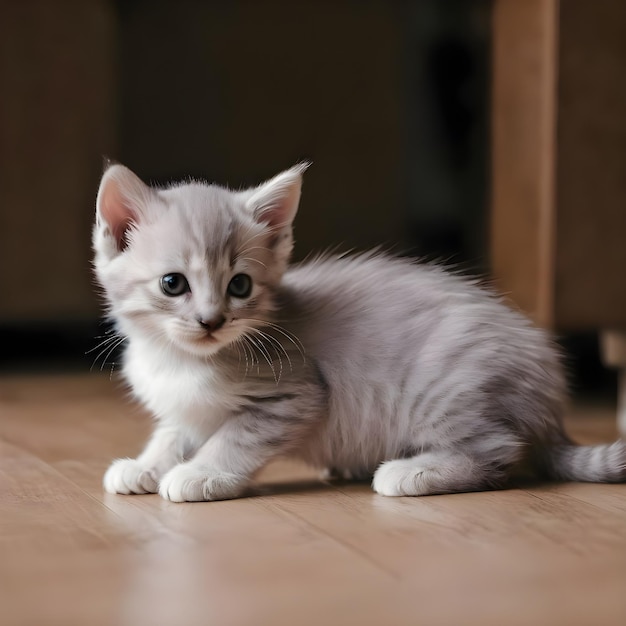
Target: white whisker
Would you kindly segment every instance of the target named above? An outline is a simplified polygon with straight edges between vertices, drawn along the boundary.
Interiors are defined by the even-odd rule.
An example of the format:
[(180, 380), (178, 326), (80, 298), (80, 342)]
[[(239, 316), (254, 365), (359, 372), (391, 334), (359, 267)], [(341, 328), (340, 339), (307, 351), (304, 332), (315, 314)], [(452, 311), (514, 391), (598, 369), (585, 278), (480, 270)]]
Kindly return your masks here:
[[(281, 375), (283, 367), (281, 353), (285, 356), (288, 362), (289, 366), (291, 372), (293, 372), (292, 362), (290, 358), (288, 353), (282, 344), (274, 337), (269, 334), (262, 331), (258, 328), (250, 327), (250, 329), (254, 331), (260, 335), (269, 342), (274, 351), (275, 351), (280, 363), (280, 369)], [(277, 350), (280, 349), (280, 352)]]
[(265, 360), (268, 364), (272, 372), (275, 382), (278, 383), (277, 375), (269, 352), (263, 342), (259, 341), (255, 338), (248, 335), (248, 340), (254, 344), (259, 350), (261, 354)]
[(110, 343), (118, 339), (120, 335), (116, 334), (113, 336), (99, 336), (95, 339), (103, 339), (103, 341), (98, 342), (98, 344), (85, 352), (85, 355), (89, 354)]
[(236, 347), (238, 356), (238, 371), (241, 364), (241, 349), (240, 344), (238, 339), (236, 339), (233, 343), (234, 346)]
[(250, 351), (251, 362), (253, 368), (256, 364), (257, 374), (258, 376), (260, 373), (260, 368), (259, 359), (254, 357), (256, 357), (255, 352), (255, 346), (248, 334), (244, 332), (242, 336)]
[[(259, 232), (258, 232), (251, 236), (243, 242), (240, 246), (243, 249), (251, 242), (256, 239), (260, 237), (264, 237), (267, 236), (267, 231), (263, 230)], [(253, 227), (248, 227), (248, 231), (252, 230)], [(256, 224), (255, 227), (257, 227)]]
[(261, 261), (252, 257), (237, 257), (237, 260), (253, 262), (255, 262), (259, 264), (266, 269), (268, 269), (267, 265)]
[(252, 357), (253, 356), (249, 355), (250, 348), (247, 342), (243, 336), (241, 340), (242, 342), (242, 347), (244, 350), (246, 361), (246, 369), (245, 376), (246, 378), (249, 370), (249, 369), (253, 363)]
[[(98, 361), (102, 356), (102, 363), (100, 369), (102, 371), (107, 362), (107, 360), (111, 355), (120, 345), (126, 341), (126, 336), (116, 334), (102, 341), (94, 348), (86, 352), (86, 354), (90, 353), (97, 349), (101, 349), (95, 357), (89, 370), (92, 371)], [(112, 363), (113, 368), (116, 363)]]
[(271, 253), (272, 251), (271, 249), (266, 247), (260, 246), (252, 246), (254, 247), (249, 247), (244, 249), (239, 253), (238, 258), (240, 255), (247, 254), (253, 250), (261, 250), (266, 251)]
[[(121, 337), (119, 341), (111, 346), (105, 355), (101, 366), (100, 371), (103, 371), (105, 365), (107, 360), (115, 351), (126, 339), (125, 337)], [(111, 366), (111, 376), (116, 363), (112, 361)]]
[(306, 361), (305, 350), (304, 346), (297, 336), (281, 326), (272, 322), (255, 318), (238, 318), (242, 321), (251, 321), (260, 323), (269, 327), (281, 334), (291, 342), (296, 348), (300, 354), (304, 364)]
[(270, 365), (275, 375), (275, 379), (277, 384), (280, 382), (283, 372), (283, 366), (282, 357), (276, 346), (277, 345), (279, 346), (289, 362), (291, 371), (291, 362), (288, 355), (281, 344), (274, 338), (259, 329), (252, 327), (248, 329), (260, 335), (259, 344), (263, 346), (265, 351), (269, 356), (269, 350), (263, 343), (263, 339), (266, 339), (269, 343), (269, 345), (275, 353), (279, 363), (279, 370), (277, 378), (272, 364)]

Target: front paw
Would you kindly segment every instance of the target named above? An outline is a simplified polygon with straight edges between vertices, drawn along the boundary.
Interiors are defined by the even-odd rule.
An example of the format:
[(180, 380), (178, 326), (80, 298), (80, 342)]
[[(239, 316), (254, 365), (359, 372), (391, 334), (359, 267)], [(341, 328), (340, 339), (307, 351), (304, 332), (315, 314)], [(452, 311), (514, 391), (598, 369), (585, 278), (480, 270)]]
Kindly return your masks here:
[(162, 478), (159, 488), (159, 494), (165, 499), (175, 502), (183, 502), (221, 500), (235, 498), (241, 493), (245, 485), (245, 480), (240, 476), (234, 474), (219, 472), (189, 463), (185, 463), (175, 467)]
[(104, 476), (103, 483), (104, 489), (108, 492), (114, 494), (135, 494), (156, 493), (158, 489), (158, 483), (152, 472), (144, 467), (134, 459), (116, 459), (108, 469)]

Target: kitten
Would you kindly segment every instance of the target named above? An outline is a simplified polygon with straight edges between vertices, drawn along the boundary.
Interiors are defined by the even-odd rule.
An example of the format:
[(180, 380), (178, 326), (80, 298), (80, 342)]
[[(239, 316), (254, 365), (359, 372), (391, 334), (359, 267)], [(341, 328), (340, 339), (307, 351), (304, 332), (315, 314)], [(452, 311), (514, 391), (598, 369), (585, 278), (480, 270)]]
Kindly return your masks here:
[(179, 184), (163, 189), (150, 188), (124, 166), (114, 164), (106, 170), (99, 189), (93, 238), (96, 272), (118, 332), (126, 339), (123, 372), (135, 395), (155, 416), (154, 434), (137, 459), (118, 459), (106, 472), (103, 485), (109, 493), (158, 493), (175, 502), (233, 498), (242, 493), (256, 472), (277, 455), (294, 455), (319, 468), (333, 468), (345, 476), (372, 477), (374, 491), (389, 496), (438, 494), (499, 487), (520, 465), (529, 463), (541, 475), (560, 480), (619, 482), (626, 480), (626, 445), (576, 446), (565, 436), (561, 421), (566, 386), (558, 356), (547, 335), (474, 282), (439, 269), (373, 253), (356, 256), (323, 256), (302, 265), (288, 267), (292, 244), (292, 224), (299, 202), (303, 165), (295, 166), (253, 189), (238, 192), (202, 183)]

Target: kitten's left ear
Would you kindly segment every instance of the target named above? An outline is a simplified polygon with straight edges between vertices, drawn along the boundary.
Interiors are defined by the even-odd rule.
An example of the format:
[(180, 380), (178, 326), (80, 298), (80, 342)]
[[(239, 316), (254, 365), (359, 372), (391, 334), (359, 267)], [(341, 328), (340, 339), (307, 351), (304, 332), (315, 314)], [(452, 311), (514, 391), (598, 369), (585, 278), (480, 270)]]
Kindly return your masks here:
[(301, 191), (303, 173), (311, 164), (305, 161), (279, 174), (251, 191), (251, 194), (246, 201), (246, 208), (251, 211), (258, 222), (265, 223), (274, 230), (279, 230), (284, 227), (291, 225), (297, 212)]
[(113, 164), (107, 168), (102, 178), (96, 201), (96, 231), (103, 230), (103, 236), (107, 236), (112, 239), (118, 252), (123, 251), (128, 244), (127, 236), (130, 229), (141, 223), (145, 217), (146, 210), (152, 199), (153, 191), (146, 185), (129, 169), (119, 164)]

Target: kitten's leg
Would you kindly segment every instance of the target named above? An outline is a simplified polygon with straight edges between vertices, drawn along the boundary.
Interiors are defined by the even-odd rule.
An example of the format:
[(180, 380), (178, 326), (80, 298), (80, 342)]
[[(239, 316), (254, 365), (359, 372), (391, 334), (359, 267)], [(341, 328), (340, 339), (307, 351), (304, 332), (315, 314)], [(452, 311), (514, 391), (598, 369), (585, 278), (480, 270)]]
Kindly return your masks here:
[(372, 487), (378, 494), (389, 496), (413, 496), (472, 491), (486, 488), (497, 482), (501, 475), (498, 471), (478, 462), (466, 454), (444, 450), (426, 452), (410, 458), (393, 460), (384, 463), (375, 471)]
[(248, 483), (252, 475), (272, 458), (291, 449), (301, 438), (306, 429), (306, 420), (290, 420), (267, 413), (251, 414), (245, 413), (230, 419), (200, 448), (192, 459), (175, 467), (164, 476), (160, 483), (159, 492), (162, 497), (175, 502), (230, 499), (239, 496)]
[(142, 453), (135, 459), (118, 459), (113, 462), (105, 474), (103, 481), (104, 488), (107, 492), (117, 494), (134, 494), (157, 493), (160, 478), (173, 467), (183, 460), (183, 444), (181, 436), (178, 430), (167, 426), (158, 426)]

